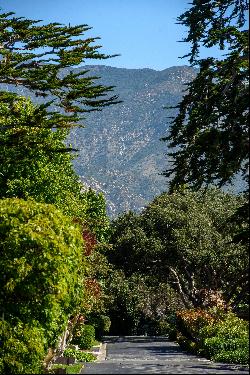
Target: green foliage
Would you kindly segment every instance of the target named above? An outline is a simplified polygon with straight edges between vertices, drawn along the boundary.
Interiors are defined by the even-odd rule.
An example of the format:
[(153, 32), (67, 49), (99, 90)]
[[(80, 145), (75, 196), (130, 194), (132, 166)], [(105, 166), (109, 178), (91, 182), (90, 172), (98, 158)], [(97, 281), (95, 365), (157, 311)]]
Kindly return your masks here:
[(57, 371), (61, 371), (58, 369), (66, 369), (66, 374), (79, 374), (80, 371), (83, 365), (81, 364), (83, 363), (77, 363), (68, 365), (58, 364), (53, 364), (51, 368), (48, 372), (50, 374), (60, 373)]
[[(5, 273), (0, 276), (0, 281), (2, 288), (0, 296), (1, 311), (5, 319), (15, 327), (15, 319), (20, 319), (22, 325), (34, 323), (43, 329), (46, 347), (56, 347), (59, 338), (66, 326), (69, 315), (76, 314), (90, 304), (88, 293), (84, 291), (87, 272), (89, 277), (95, 272), (86, 261), (86, 254), (89, 243), (86, 234), (95, 240), (93, 247), (107, 241), (109, 228), (104, 197), (92, 191), (85, 191), (72, 167), (71, 146), (67, 146), (65, 141), (71, 126), (78, 125), (83, 113), (100, 109), (116, 101), (116, 96), (109, 98), (106, 94), (113, 88), (95, 84), (96, 77), (85, 77), (86, 71), (74, 73), (68, 68), (75, 67), (88, 58), (100, 59), (110, 57), (97, 52), (98, 47), (91, 45), (96, 38), (83, 39), (82, 35), (90, 28), (85, 25), (66, 27), (55, 23), (47, 25), (37, 26), (37, 21), (13, 17), (14, 13), (0, 14), (0, 23), (2, 31), (0, 38), (1, 49), (0, 56), (0, 83), (7, 85), (9, 91), (4, 91), (3, 84), (0, 93), (0, 199), (0, 215), (1, 257), (0, 264)], [(18, 95), (17, 85), (28, 91), (31, 97), (44, 97), (35, 106), (30, 100)], [(98, 265), (100, 271), (102, 257), (100, 257)], [(15, 355), (19, 362), (19, 353)]]
[(209, 310), (209, 311), (197, 309), (195, 310), (186, 310), (177, 312), (176, 326), (177, 332), (177, 340), (181, 347), (193, 353), (198, 353), (215, 361), (244, 364), (248, 364), (249, 342), (249, 323), (239, 318), (231, 312), (227, 313), (219, 310)]
[[(72, 167), (72, 156), (70, 156), (64, 143), (67, 131), (60, 129), (51, 132), (48, 125), (48, 120), (44, 111), (43, 112), (28, 99), (22, 97), (13, 99), (12, 103), (0, 103), (0, 124), (4, 127), (0, 133), (0, 145), (1, 149), (0, 160), (0, 197), (17, 197), (26, 199), (33, 198), (39, 202), (50, 203), (62, 210), (64, 214), (78, 220), (81, 225), (93, 234), (98, 243), (107, 242), (109, 227), (109, 221), (107, 217), (105, 200), (102, 194), (97, 194), (91, 190), (84, 189)], [(9, 145), (15, 139), (15, 143), (18, 137), (18, 142), (11, 147)], [(28, 124), (33, 124), (32, 128)]]
[(110, 333), (116, 335), (136, 334), (138, 325), (139, 325), (141, 314), (140, 308), (140, 304), (142, 301), (142, 292), (141, 294), (137, 287), (138, 286), (139, 278), (134, 275), (134, 278), (126, 279), (124, 274), (120, 271), (113, 271), (106, 283), (107, 293), (109, 297), (107, 303), (108, 315), (110, 316), (111, 322)]
[(101, 243), (107, 243), (109, 239), (110, 226), (109, 221), (106, 210), (106, 202), (103, 193), (97, 193), (91, 189), (87, 189), (84, 196), (86, 200), (86, 215), (88, 219), (89, 228), (96, 236), (97, 241)]
[(53, 206), (14, 198), (0, 200), (0, 233), (1, 237), (0, 250), (1, 254), (0, 261), (1, 269), (5, 271), (0, 275), (1, 291), (0, 298), (1, 312), (4, 313), (5, 319), (9, 321), (12, 317), (16, 317), (26, 324), (34, 320), (38, 322), (45, 331), (45, 336), (50, 347), (55, 345), (66, 324), (68, 315), (80, 308), (83, 297), (83, 282), (85, 263), (83, 255), (83, 243), (79, 229), (72, 222)]
[[(238, 364), (248, 365), (249, 363), (249, 347), (243, 346), (245, 347), (241, 347), (241, 344), (236, 346), (240, 348), (238, 349), (234, 349), (233, 351), (230, 349), (226, 351), (222, 350), (217, 353), (216, 352), (212, 358), (212, 360), (219, 362), (231, 363)], [(247, 344), (246, 341), (245, 344)]]
[(95, 342), (95, 330), (94, 326), (87, 324), (80, 323), (75, 326), (73, 331), (73, 335), (72, 344), (76, 344), (77, 345), (82, 349), (91, 349), (93, 346)]
[(0, 350), (0, 374), (27, 374), (42, 373), (42, 361), (44, 357), (47, 344), (44, 329), (33, 321), (26, 323), (15, 319), (8, 321), (0, 320), (0, 343), (1, 341)]
[(153, 277), (147, 277), (135, 272), (132, 276), (128, 277), (120, 270), (113, 270), (110, 275), (105, 284), (105, 290), (108, 298), (105, 305), (107, 313), (111, 319), (110, 334), (115, 335), (119, 335), (134, 334), (138, 335), (147, 334), (168, 334), (168, 323), (165, 318), (177, 307), (183, 307), (183, 305), (173, 289), (166, 284), (160, 283)]
[(102, 337), (104, 335), (108, 333), (110, 329), (111, 323), (110, 317), (106, 315), (101, 314), (94, 311), (89, 315), (87, 317), (88, 324), (92, 325), (95, 329), (95, 337), (100, 340)]
[(218, 189), (208, 189), (207, 191), (193, 192), (187, 190), (170, 194), (164, 193), (158, 197), (138, 215), (132, 213), (124, 214), (112, 223), (112, 230), (111, 241), (113, 245), (113, 250), (108, 256), (111, 263), (122, 269), (126, 276), (130, 276), (136, 272), (145, 275), (153, 275), (159, 281), (170, 284), (182, 299), (183, 303), (188, 307), (202, 304), (199, 291), (203, 289), (209, 289), (222, 290), (227, 302), (236, 300), (247, 294), (248, 256), (247, 246), (233, 243), (233, 237), (238, 227), (233, 223), (229, 223), (228, 220), (242, 203), (242, 199), (223, 192)]
[[(164, 174), (171, 178), (171, 188), (188, 183), (195, 189), (199, 189), (203, 184), (216, 184), (221, 186), (231, 181), (238, 173), (248, 182), (248, 127), (249, 105), (249, 88), (248, 31), (246, 22), (249, 5), (245, 0), (233, 0), (219, 1), (209, 0), (205, 2), (194, 2), (188, 10), (178, 17), (178, 21), (188, 28), (188, 34), (184, 41), (191, 43), (190, 62), (199, 67), (199, 72), (194, 80), (188, 86), (188, 92), (178, 106), (179, 113), (172, 123), (169, 135), (163, 139), (168, 141), (172, 150), (169, 154), (173, 163), (173, 167), (168, 169)], [(199, 59), (200, 47), (217, 47), (226, 52), (220, 60), (212, 57)]]
[(206, 334), (206, 327), (199, 333), (202, 338), (203, 348), (203, 353), (209, 356), (212, 360), (224, 362), (233, 363), (247, 364), (249, 359), (249, 323), (241, 319), (237, 318), (234, 314), (230, 313), (225, 317), (214, 325), (212, 329), (208, 330), (208, 336), (209, 337), (205, 338)]
[(1, 150), (0, 161), (0, 197), (17, 197), (27, 199), (31, 197), (40, 202), (49, 203), (53, 203), (66, 214), (72, 216), (84, 216), (86, 205), (86, 199), (81, 192), (81, 186), (77, 176), (72, 167), (72, 158), (67, 151), (67, 148), (63, 142), (67, 134), (66, 130), (58, 129), (52, 132), (49, 126), (45, 111), (41, 111), (38, 107), (32, 104), (30, 100), (23, 97), (13, 99), (11, 102), (0, 102), (0, 146)]
[[(83, 38), (84, 34), (91, 28), (86, 25), (67, 26), (56, 23), (41, 25), (38, 21), (15, 17), (13, 12), (0, 14), (1, 35), (0, 40), (1, 47), (0, 72), (0, 83), (23, 86), (38, 97), (42, 97), (44, 103), (39, 107), (46, 110), (50, 128), (57, 127), (70, 127), (79, 123), (82, 114), (114, 103), (117, 97), (103, 98), (113, 88), (94, 83), (98, 77), (86, 77), (86, 70), (73, 73), (70, 68), (79, 66), (88, 59), (106, 59), (112, 56), (102, 54), (97, 51), (99, 46), (93, 45), (98, 38)], [(0, 95), (2, 100), (10, 100), (17, 94), (1, 90)], [(51, 103), (56, 104), (62, 109), (62, 114), (54, 107), (50, 106)]]
[(96, 360), (96, 356), (94, 354), (80, 351), (81, 350), (71, 349), (69, 348), (64, 350), (63, 355), (65, 357), (70, 357), (75, 358), (79, 361), (84, 362), (91, 362), (95, 360)]
[(215, 324), (205, 327), (200, 331), (199, 335), (202, 337), (214, 337), (214, 336), (223, 338), (227, 339), (231, 339), (240, 338), (244, 340), (248, 339), (248, 327), (249, 323), (246, 321), (237, 317), (234, 313), (229, 313), (227, 314), (221, 314), (219, 321)]

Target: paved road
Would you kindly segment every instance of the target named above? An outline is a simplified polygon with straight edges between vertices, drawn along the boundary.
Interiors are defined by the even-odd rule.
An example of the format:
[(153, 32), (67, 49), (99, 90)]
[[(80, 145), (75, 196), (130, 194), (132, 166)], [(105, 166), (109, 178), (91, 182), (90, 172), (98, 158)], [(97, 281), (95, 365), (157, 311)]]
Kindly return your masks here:
[(214, 363), (206, 359), (185, 353), (180, 348), (176, 343), (170, 341), (165, 337), (154, 337), (136, 336), (114, 337), (105, 337), (104, 342), (106, 345), (106, 355), (101, 359), (96, 362), (86, 364), (80, 373), (85, 374), (147, 374), (151, 373), (166, 374), (249, 374), (249, 370), (245, 366), (233, 365), (218, 363)]

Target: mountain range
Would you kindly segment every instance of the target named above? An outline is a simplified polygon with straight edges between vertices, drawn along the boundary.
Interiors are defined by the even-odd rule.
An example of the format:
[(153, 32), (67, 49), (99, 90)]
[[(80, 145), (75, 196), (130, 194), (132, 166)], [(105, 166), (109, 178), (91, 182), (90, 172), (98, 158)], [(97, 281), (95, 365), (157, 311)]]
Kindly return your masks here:
[(160, 174), (168, 167), (167, 145), (159, 139), (167, 135), (169, 124), (168, 116), (175, 116), (178, 110), (163, 108), (170, 106), (176, 106), (180, 101), (186, 88), (185, 84), (193, 80), (197, 72), (194, 68), (187, 66), (177, 66), (158, 71), (151, 69), (133, 69), (117, 68), (101, 65), (88, 65), (83, 68), (89, 70), (89, 75), (101, 77), (97, 82), (109, 86), (115, 86), (114, 92), (122, 102), (105, 108), (101, 111), (92, 112), (87, 114), (83, 128), (76, 128), (71, 131), (68, 141), (75, 148), (79, 150), (78, 155), (74, 161), (74, 167), (83, 183), (97, 191), (102, 191), (106, 197), (108, 213), (111, 217), (128, 210), (139, 211), (157, 195), (167, 190), (167, 179)]

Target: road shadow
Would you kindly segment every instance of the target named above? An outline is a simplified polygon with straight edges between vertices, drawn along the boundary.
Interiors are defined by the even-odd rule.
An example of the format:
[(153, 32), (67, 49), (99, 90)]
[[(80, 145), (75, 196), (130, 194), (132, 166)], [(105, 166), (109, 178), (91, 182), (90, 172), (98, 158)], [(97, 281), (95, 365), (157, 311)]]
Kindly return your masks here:
[(102, 339), (103, 342), (108, 343), (126, 342), (139, 343), (161, 342), (172, 342), (165, 336), (103, 336)]

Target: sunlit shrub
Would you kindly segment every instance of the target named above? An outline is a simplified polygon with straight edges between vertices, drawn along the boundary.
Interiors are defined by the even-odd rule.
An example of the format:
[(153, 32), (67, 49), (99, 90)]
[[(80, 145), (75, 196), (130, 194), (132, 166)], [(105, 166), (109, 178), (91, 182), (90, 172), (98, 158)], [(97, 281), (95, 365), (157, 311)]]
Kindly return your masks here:
[(205, 310), (199, 309), (195, 309), (191, 310), (182, 310), (177, 312), (176, 315), (176, 322), (177, 330), (181, 332), (184, 336), (188, 337), (188, 338), (196, 340), (199, 334), (201, 328), (209, 326), (212, 326), (215, 321), (215, 317), (212, 314)]
[(205, 327), (200, 331), (200, 335), (203, 353), (213, 360), (218, 361), (232, 363), (239, 363), (244, 364), (248, 363), (249, 345), (249, 334), (248, 329), (249, 323), (239, 318), (232, 313), (225, 314), (224, 318), (215, 323), (213, 326)]
[(65, 357), (69, 357), (77, 359), (78, 361), (85, 362), (91, 362), (95, 360), (96, 360), (96, 356), (94, 354), (90, 353), (83, 352), (79, 350), (69, 348), (64, 350), (63, 355)]
[(215, 309), (208, 311), (197, 309), (195, 310), (186, 310), (177, 312), (176, 316), (177, 334), (177, 340), (181, 347), (193, 353), (197, 353), (216, 361), (232, 363), (248, 364), (249, 344), (248, 322), (241, 319), (231, 312), (227, 313)]
[(82, 323), (81, 324), (77, 324), (74, 329), (73, 334), (72, 344), (74, 344), (78, 345), (80, 349), (91, 349), (95, 342), (95, 328), (91, 325), (89, 325)]
[(0, 320), (0, 356), (1, 360), (0, 365), (0, 373), (5, 374), (35, 374), (42, 373), (42, 362), (45, 355), (46, 340), (44, 331), (36, 322), (32, 322), (29, 324), (24, 324), (20, 321), (12, 321), (11, 323)]
[(27, 201), (15, 198), (0, 200), (0, 267), (2, 271), (0, 275), (1, 292), (0, 297), (0, 312), (4, 317), (5, 323), (11, 328), (6, 331), (5, 325), (2, 332), (3, 356), (1, 365), (3, 373), (36, 373), (40, 370), (41, 360), (45, 355), (49, 347), (56, 348), (59, 338), (66, 326), (69, 315), (80, 308), (84, 296), (83, 283), (85, 264), (83, 253), (83, 242), (80, 231), (71, 221), (52, 205), (38, 203), (33, 200)]
[(35, 320), (44, 328), (49, 345), (55, 345), (66, 324), (68, 315), (81, 304), (83, 297), (83, 273), (84, 269), (83, 246), (83, 241), (79, 230), (71, 221), (52, 205), (38, 203), (32, 200), (28, 201), (14, 198), (0, 200), (0, 234), (1, 238), (0, 247), (0, 266), (3, 271), (0, 276), (1, 291), (0, 298), (0, 306), (4, 309), (5, 319), (9, 320), (10, 315), (16, 317), (25, 323)]
[(238, 349), (231, 351), (221, 351), (215, 354), (212, 358), (212, 360), (219, 362), (232, 363), (238, 364), (242, 364), (247, 365), (249, 362), (249, 348), (245, 347), (243, 348)]

